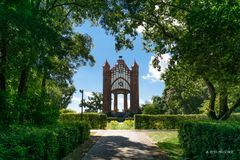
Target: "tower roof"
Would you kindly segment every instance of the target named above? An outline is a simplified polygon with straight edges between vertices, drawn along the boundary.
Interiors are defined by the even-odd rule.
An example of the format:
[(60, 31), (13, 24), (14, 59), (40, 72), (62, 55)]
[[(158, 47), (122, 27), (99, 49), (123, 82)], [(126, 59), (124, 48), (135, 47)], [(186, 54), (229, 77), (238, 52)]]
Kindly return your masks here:
[(106, 61), (103, 67), (109, 67), (110, 69), (110, 66), (107, 60)]
[(132, 67), (139, 67), (139, 66), (136, 61), (135, 59), (134, 61), (134, 65), (133, 63)]

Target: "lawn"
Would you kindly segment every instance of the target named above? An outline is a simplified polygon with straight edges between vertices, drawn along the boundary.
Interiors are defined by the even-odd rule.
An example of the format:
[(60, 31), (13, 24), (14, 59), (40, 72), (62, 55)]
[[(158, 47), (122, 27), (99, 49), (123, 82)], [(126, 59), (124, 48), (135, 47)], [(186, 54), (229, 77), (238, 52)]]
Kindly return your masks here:
[(181, 159), (181, 157), (183, 152), (180, 146), (180, 144), (178, 138), (178, 132), (176, 131), (160, 131), (158, 132), (153, 132), (147, 133), (150, 138), (157, 144), (159, 148), (167, 154), (171, 159), (176, 160)]

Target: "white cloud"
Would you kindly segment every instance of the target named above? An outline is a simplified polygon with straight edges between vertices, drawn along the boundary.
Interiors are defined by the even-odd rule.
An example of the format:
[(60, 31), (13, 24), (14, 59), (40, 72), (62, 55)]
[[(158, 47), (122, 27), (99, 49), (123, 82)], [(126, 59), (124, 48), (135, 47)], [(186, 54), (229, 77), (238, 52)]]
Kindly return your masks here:
[(165, 72), (168, 67), (169, 62), (171, 58), (172, 57), (168, 54), (164, 54), (159, 60), (160, 60), (159, 64), (161, 67), (161, 71), (159, 71), (153, 67), (152, 62), (152, 61), (154, 58), (154, 56), (152, 56), (149, 62), (149, 65), (148, 74), (144, 76), (141, 77), (146, 80), (151, 80), (153, 82), (160, 81), (161, 76), (164, 72), (165, 74)]
[(81, 100), (81, 98), (75, 95), (74, 95), (71, 100), (73, 102), (80, 102)]
[(142, 106), (140, 105), (145, 104), (145, 101), (142, 99), (139, 100), (139, 105)]
[(90, 92), (86, 91), (85, 93), (84, 91), (84, 96), (85, 98), (92, 97), (92, 92)]
[(135, 30), (139, 33), (141, 33), (145, 30), (144, 26), (140, 25), (141, 26), (137, 26), (139, 27)]
[(80, 111), (81, 113), (81, 108), (80, 108), (78, 103), (74, 102), (70, 103), (72, 104), (69, 104), (67, 108), (75, 111), (79, 113)]

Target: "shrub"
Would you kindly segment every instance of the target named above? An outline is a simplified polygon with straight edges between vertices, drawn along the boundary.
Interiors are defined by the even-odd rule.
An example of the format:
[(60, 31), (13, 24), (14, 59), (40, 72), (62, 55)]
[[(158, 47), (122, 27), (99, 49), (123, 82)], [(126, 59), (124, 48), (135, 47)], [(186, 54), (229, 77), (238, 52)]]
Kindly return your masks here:
[[(84, 113), (83, 116), (83, 120), (87, 121), (88, 122), (89, 122), (91, 129), (105, 129), (107, 124), (107, 116), (105, 114), (99, 113)], [(61, 114), (60, 117), (60, 121), (64, 122), (68, 122), (79, 121), (81, 120), (81, 114), (79, 113), (67, 113), (65, 114)]]
[(114, 120), (113, 120), (109, 122), (108, 121), (107, 128), (108, 129), (115, 129), (122, 130), (133, 129), (134, 127), (134, 121), (132, 120), (125, 120), (125, 121), (120, 123)]
[(236, 121), (240, 121), (240, 113), (232, 113), (229, 118), (228, 120), (232, 120), (231, 121), (233, 120)]
[(158, 104), (146, 104), (143, 109), (143, 112), (141, 113), (146, 114), (159, 114), (160, 112), (160, 108)]
[(135, 123), (135, 129), (177, 129), (179, 126), (179, 122), (186, 120), (198, 120), (207, 119), (207, 116), (205, 115), (201, 115), (197, 114), (193, 115), (156, 115), (136, 114), (134, 117)]
[(239, 122), (235, 122), (231, 121), (227, 122), (205, 121), (195, 122), (191, 122), (183, 122), (180, 126), (179, 133), (179, 137), (181, 145), (184, 151), (184, 156), (188, 159), (212, 159), (227, 160), (239, 159), (240, 155), (240, 126)]
[(13, 126), (8, 130), (4, 132), (0, 132), (0, 159), (23, 160), (23, 159), (32, 160), (38, 160), (46, 159), (51, 160), (60, 159), (64, 157), (69, 153), (81, 143), (89, 137), (89, 132), (90, 130), (88, 124), (85, 122), (77, 122), (75, 123), (67, 123), (55, 125), (39, 128), (31, 126)]
[(78, 113), (75, 111), (70, 109), (66, 109), (64, 108), (60, 110), (61, 115), (62, 114), (69, 113)]
[(58, 127), (54, 129), (57, 133), (59, 133), (57, 137), (57, 140), (59, 144), (59, 150), (58, 159), (60, 159), (67, 155), (69, 153), (73, 151), (77, 146), (85, 141), (89, 137), (90, 133), (90, 128), (87, 122), (78, 122), (74, 121), (76, 122), (65, 122), (63, 123)]

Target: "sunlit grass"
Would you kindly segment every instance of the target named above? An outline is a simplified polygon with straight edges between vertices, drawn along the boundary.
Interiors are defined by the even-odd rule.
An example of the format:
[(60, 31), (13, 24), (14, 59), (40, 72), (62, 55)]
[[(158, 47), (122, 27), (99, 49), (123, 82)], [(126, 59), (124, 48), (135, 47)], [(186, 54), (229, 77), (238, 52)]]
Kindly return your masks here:
[(134, 129), (134, 120), (125, 120), (125, 121), (121, 123), (114, 120), (112, 121), (111, 121), (107, 123), (107, 128), (105, 129), (111, 129), (116, 130), (120, 129), (118, 130), (126, 130), (124, 129), (129, 130)]
[(166, 153), (171, 159), (176, 160), (181, 159), (182, 154), (183, 152), (180, 146), (180, 144), (178, 138), (178, 132), (176, 131), (162, 131), (158, 132), (152, 132), (148, 133), (148, 135), (158, 146), (162, 151), (166, 152)]

